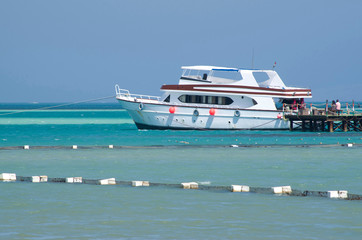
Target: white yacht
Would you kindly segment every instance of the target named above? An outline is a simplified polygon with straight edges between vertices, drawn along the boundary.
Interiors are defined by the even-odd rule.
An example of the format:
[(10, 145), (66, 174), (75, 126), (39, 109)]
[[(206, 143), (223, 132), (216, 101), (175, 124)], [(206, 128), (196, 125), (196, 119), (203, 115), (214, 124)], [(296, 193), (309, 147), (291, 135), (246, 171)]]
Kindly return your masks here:
[(116, 85), (116, 96), (123, 108), (127, 110), (139, 129), (227, 129), (231, 130), (244, 129), (289, 129), (289, 122), (283, 118), (284, 110), (284, 103), (296, 103), (312, 97), (311, 89), (290, 87), (286, 86), (275, 70), (262, 70), (208, 66), (184, 66), (182, 75), (177, 85), (163, 85), (160, 90), (164, 92), (162, 97), (132, 94), (127, 90), (121, 89)]

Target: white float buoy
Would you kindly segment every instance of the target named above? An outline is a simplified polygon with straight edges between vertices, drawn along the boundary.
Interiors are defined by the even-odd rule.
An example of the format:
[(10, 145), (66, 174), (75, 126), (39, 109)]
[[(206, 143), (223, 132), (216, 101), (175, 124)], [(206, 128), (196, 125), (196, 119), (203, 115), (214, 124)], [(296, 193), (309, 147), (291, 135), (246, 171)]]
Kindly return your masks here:
[(272, 187), (273, 192), (276, 194), (281, 194), (282, 192), (282, 187)]
[(109, 145), (109, 149), (113, 149), (115, 147), (113, 145)]
[(28, 145), (24, 145), (23, 149), (28, 150), (30, 149), (30, 146)]
[(248, 192), (250, 191), (250, 187), (249, 186), (241, 185), (231, 185), (232, 189), (232, 192)]
[(181, 183), (181, 186), (185, 189), (198, 189), (198, 183), (194, 182), (188, 182), (186, 183)]
[(39, 182), (47, 182), (48, 180), (48, 176), (44, 175), (40, 175), (42, 176), (32, 176), (32, 182), (36, 182), (34, 183)]
[(48, 180), (48, 176), (44, 175), (38, 177), (40, 177), (40, 182), (47, 182)]
[(132, 186), (136, 187), (143, 186), (148, 186), (146, 187), (150, 186), (149, 183), (149, 181), (132, 181)]
[(340, 190), (338, 191), (328, 191), (328, 197), (331, 198), (348, 198), (348, 191), (344, 190)]
[(66, 182), (69, 183), (82, 183), (82, 177), (68, 177), (70, 178), (66, 178)]
[(32, 182), (35, 183), (40, 182), (40, 176), (32, 176)]
[(338, 191), (328, 191), (328, 197), (331, 198), (338, 198), (339, 194), (338, 196)]
[(352, 143), (348, 143), (347, 146), (348, 147), (353, 147), (353, 144)]
[(291, 186), (280, 186), (278, 187), (272, 187), (273, 192), (276, 194), (290, 194), (292, 191)]
[(77, 149), (78, 148), (77, 145), (73, 145), (72, 148), (73, 149)]
[(348, 198), (348, 191), (344, 190), (340, 190), (339, 193), (339, 198)]
[(82, 183), (82, 177), (74, 177), (74, 183)]
[(101, 185), (115, 185), (116, 183), (116, 182), (115, 178), (109, 178), (107, 179), (102, 179), (97, 182)]
[(236, 145), (232, 145), (229, 147), (233, 147), (236, 148), (240, 146)]
[(16, 181), (16, 174), (14, 173), (1, 173), (0, 176), (0, 180), (5, 181)]

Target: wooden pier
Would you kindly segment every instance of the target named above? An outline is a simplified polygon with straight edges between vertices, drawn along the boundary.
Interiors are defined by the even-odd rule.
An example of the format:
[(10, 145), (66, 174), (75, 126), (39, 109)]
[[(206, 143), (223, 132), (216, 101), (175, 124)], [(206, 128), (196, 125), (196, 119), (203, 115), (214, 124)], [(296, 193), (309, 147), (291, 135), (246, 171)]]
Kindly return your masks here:
[(350, 114), (325, 114), (325, 111), (315, 111), (311, 114), (303, 114), (303, 111), (298, 111), (300, 112), (293, 114), (289, 113), (285, 113), (284, 118), (290, 121), (290, 130), (315, 131), (322, 131), (320, 132), (329, 131), (327, 132), (341, 131), (345, 132), (350, 131), (362, 131), (362, 114), (356, 114), (358, 113)]

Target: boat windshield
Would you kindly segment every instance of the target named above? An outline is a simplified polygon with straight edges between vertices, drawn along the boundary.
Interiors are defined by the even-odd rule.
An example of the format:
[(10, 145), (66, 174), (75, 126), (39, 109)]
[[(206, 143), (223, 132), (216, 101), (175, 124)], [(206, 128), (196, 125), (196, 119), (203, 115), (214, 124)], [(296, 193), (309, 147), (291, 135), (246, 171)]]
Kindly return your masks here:
[(210, 71), (208, 70), (199, 70), (189, 69), (185, 69), (183, 72), (182, 77), (191, 78), (200, 80), (204, 80), (206, 81)]
[(185, 78), (189, 78), (198, 80), (211, 82), (216, 83), (229, 83), (242, 80), (242, 77), (239, 71), (236, 70), (224, 69), (200, 70), (198, 69), (185, 69), (183, 72), (182, 77)]
[(242, 80), (242, 76), (239, 71), (235, 70), (217, 70), (215, 69), (210, 72), (210, 76), (214, 77), (212, 78), (224, 79), (236, 81)]

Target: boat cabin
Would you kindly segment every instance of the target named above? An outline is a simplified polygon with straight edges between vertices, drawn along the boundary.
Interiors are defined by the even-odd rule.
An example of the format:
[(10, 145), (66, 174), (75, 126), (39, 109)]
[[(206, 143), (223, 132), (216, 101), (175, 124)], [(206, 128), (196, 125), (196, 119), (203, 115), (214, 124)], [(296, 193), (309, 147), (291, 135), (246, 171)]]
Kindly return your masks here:
[(279, 109), (278, 103), (282, 102), (286, 99), (292, 99), (308, 98), (312, 97), (310, 89), (297, 88), (287, 87), (276, 72), (273, 70), (262, 70), (235, 68), (229, 68), (210, 66), (182, 66), (183, 72), (178, 85), (162, 85), (161, 90), (165, 91), (163, 98), (164, 102), (179, 104), (188, 104), (193, 105), (197, 104), (206, 105), (216, 105), (220, 107), (224, 107), (258, 109), (264, 109), (275, 110)]

